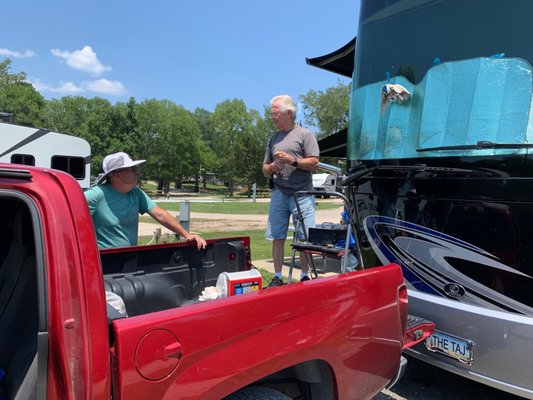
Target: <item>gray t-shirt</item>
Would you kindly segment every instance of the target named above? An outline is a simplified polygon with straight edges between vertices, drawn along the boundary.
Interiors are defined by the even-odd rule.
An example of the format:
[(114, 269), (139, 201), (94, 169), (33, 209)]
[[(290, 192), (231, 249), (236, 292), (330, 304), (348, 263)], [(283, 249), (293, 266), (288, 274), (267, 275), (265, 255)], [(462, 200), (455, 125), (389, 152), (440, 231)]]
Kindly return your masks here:
[[(318, 157), (320, 153), (318, 143), (315, 136), (311, 131), (296, 124), (295, 128), (288, 132), (278, 132), (271, 137), (268, 143), (265, 155), (264, 163), (270, 163), (274, 161), (274, 154), (278, 151), (283, 151), (299, 159), (313, 156)], [(297, 191), (313, 189), (312, 180), (312, 172), (302, 170), (289, 164), (287, 164), (283, 170), (273, 176), (276, 188), (287, 194), (292, 194)]]

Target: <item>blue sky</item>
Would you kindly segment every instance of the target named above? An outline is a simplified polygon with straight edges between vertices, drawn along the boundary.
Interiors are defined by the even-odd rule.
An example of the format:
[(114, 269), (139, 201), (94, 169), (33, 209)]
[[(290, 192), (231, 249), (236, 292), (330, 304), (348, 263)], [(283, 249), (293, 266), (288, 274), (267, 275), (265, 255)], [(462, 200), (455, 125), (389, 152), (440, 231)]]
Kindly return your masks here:
[(248, 107), (261, 111), (274, 95), (289, 94), (296, 100), (311, 89), (324, 90), (337, 84), (338, 80), (348, 84), (348, 79), (305, 64), (305, 58), (323, 55), (344, 45), (356, 35), (360, 0), (275, 0), (265, 1), (243, 0), (146, 1), (132, 0), (95, 0), (84, 2), (68, 0), (23, 0), (12, 2), (4, 9), (0, 32), (0, 61), (6, 57), (12, 59), (11, 73), (25, 71), (31, 83), (48, 99), (69, 95), (80, 95), (88, 98), (99, 96), (114, 102), (126, 102), (131, 95), (139, 102), (149, 98), (168, 99), (193, 111), (197, 106), (212, 111), (217, 104), (227, 99), (242, 99)]

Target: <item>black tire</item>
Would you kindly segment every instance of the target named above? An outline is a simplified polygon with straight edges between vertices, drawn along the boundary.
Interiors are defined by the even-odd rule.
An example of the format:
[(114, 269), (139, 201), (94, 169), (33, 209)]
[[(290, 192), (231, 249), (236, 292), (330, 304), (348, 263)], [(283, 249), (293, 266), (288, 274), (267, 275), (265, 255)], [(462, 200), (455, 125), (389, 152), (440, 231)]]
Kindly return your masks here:
[(242, 389), (235, 393), (225, 397), (225, 400), (291, 400), (290, 397), (276, 390), (270, 388), (264, 387), (249, 387)]

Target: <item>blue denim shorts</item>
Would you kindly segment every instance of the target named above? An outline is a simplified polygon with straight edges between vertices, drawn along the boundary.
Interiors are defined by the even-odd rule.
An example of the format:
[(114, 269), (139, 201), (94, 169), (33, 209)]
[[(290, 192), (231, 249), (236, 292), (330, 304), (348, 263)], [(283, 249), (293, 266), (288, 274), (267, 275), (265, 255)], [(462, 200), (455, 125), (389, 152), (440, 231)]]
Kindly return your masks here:
[[(292, 215), (295, 228), (298, 215), (295, 201), (293, 195), (284, 194), (281, 190), (274, 189), (272, 192), (269, 210), (269, 214), (266, 233), (265, 237), (269, 240), (278, 239), (286, 239), (288, 231), (290, 216)], [(314, 227), (315, 223), (315, 200), (314, 196), (299, 196), (298, 201), (306, 230), (310, 227)], [(303, 231), (300, 225), (298, 235), (298, 239), (304, 239)]]

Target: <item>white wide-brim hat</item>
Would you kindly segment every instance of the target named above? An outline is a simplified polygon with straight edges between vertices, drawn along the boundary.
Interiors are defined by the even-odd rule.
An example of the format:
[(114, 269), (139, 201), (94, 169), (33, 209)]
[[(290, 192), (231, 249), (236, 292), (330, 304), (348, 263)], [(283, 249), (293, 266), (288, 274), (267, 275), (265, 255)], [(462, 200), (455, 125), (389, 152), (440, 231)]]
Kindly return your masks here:
[(104, 172), (98, 178), (96, 183), (99, 184), (103, 182), (106, 178), (108, 174), (116, 170), (123, 169), (135, 166), (145, 162), (147, 160), (132, 160), (128, 154), (124, 152), (118, 152), (106, 156), (103, 161), (102, 166)]

